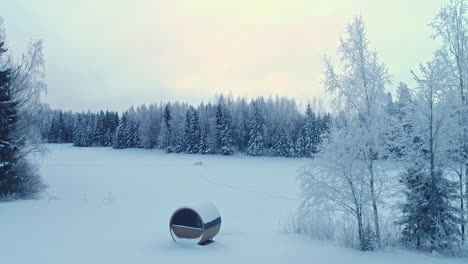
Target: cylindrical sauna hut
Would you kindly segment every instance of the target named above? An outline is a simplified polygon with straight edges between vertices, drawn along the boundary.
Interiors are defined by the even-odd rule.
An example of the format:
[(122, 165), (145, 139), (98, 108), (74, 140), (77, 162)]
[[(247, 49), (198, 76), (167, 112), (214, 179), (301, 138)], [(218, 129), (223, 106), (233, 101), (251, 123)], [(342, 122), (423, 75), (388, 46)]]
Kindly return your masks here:
[(191, 240), (200, 245), (204, 245), (210, 243), (219, 231), (221, 226), (221, 218), (218, 209), (211, 203), (199, 203), (194, 205), (181, 207), (173, 213), (169, 223), (170, 231), (172, 237), (175, 242), (177, 242), (182, 239)]

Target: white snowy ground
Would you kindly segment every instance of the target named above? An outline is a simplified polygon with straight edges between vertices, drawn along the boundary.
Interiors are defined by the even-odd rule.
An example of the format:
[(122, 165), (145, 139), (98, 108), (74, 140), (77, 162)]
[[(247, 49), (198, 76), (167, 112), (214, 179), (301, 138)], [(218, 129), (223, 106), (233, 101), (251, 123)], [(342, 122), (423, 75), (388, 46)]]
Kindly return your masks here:
[[(42, 159), (37, 160), (41, 165), (41, 172), (49, 186), (42, 199), (0, 203), (0, 263), (10, 264), (23, 263), (65, 264), (118, 263), (264, 263), (357, 263), (361, 264), (392, 263), (428, 264), (433, 263), (468, 263), (467, 259), (446, 258), (393, 249), (365, 253), (333, 246), (296, 235), (279, 233), (279, 223), (298, 207), (296, 177), (298, 169), (305, 161), (297, 159), (265, 158), (211, 156), (176, 154), (166, 154), (158, 151), (138, 150), (113, 150), (109, 148), (76, 148), (69, 145), (49, 145), (50, 152)], [(220, 210), (223, 223), (215, 243), (207, 246), (191, 246), (176, 244), (171, 239), (168, 228), (169, 216), (177, 206), (189, 203), (194, 200), (206, 200), (214, 202)], [(203, 165), (193, 165), (201, 161)]]

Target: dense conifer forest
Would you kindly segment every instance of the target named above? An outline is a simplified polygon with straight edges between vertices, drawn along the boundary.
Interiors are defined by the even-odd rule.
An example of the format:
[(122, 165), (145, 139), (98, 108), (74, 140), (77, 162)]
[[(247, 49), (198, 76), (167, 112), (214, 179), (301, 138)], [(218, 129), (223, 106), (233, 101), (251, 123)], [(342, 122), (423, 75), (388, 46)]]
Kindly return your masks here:
[(104, 146), (118, 149), (131, 148), (162, 149), (167, 152), (177, 152), (230, 155), (236, 152), (240, 152), (253, 156), (310, 157), (317, 153), (322, 134), (328, 130), (331, 120), (331, 114), (322, 111), (318, 106), (307, 105), (305, 111), (301, 111), (295, 101), (291, 99), (280, 97), (266, 99), (261, 97), (249, 102), (243, 98), (235, 100), (221, 95), (214, 103), (201, 104), (196, 106), (178, 102), (173, 103), (145, 105), (129, 109), (121, 114), (111, 111), (75, 113), (58, 110), (52, 110), (45, 106), (43, 111), (42, 138), (48, 143), (71, 143), (78, 147)]

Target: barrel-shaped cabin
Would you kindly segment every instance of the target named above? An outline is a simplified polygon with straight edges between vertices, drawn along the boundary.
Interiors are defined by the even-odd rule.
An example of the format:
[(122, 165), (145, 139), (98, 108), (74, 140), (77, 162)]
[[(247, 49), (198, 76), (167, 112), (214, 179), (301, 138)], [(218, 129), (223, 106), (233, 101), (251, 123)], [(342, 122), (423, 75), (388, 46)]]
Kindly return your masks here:
[(214, 237), (218, 234), (221, 226), (221, 218), (218, 209), (211, 203), (199, 203), (189, 206), (180, 207), (173, 213), (169, 224), (171, 236), (175, 242), (177, 242), (182, 239), (190, 240), (202, 245), (212, 242)]

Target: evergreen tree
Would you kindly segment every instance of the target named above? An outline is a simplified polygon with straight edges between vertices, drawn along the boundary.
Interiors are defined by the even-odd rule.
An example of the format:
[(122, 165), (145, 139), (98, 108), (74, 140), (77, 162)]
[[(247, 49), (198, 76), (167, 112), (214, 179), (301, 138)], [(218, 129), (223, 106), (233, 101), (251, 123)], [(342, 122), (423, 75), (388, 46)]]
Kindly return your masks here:
[(294, 156), (300, 158), (307, 157), (307, 147), (306, 142), (307, 142), (305, 138), (305, 133), (304, 129), (301, 129), (298, 134), (297, 137), (296, 141), (294, 145)]
[(121, 149), (128, 148), (131, 141), (131, 138), (129, 134), (129, 127), (128, 114), (124, 113), (122, 117), (122, 121), (120, 125), (117, 128), (115, 135), (113, 146), (113, 148), (117, 149)]
[(260, 113), (256, 102), (252, 102), (251, 105), (250, 125), (249, 138), (248, 145), (246, 151), (247, 154), (253, 156), (261, 156), (264, 151), (264, 121)]
[(58, 130), (57, 139), (57, 143), (64, 143), (65, 141), (65, 130), (66, 130), (64, 121), (63, 112), (61, 111), (59, 111), (58, 124)]
[(421, 247), (425, 244), (433, 249), (444, 249), (452, 247), (454, 243), (460, 241), (460, 232), (457, 226), (462, 222), (458, 216), (460, 211), (450, 203), (457, 197), (457, 190), (455, 184), (444, 177), (442, 171), (438, 170), (432, 178), (422, 164), (418, 163), (413, 163), (415, 164), (402, 174), (400, 181), (404, 186), (405, 201), (400, 204), (403, 215), (398, 223), (404, 226), (402, 232), (405, 242), (414, 244), (417, 248)]
[(124, 130), (126, 134), (127, 139), (126, 148), (140, 148), (141, 146), (140, 127), (140, 123), (133, 114), (134, 114), (132, 111), (132, 115), (128, 114), (126, 125), (124, 126)]
[(73, 137), (73, 145), (79, 147), (87, 147), (90, 145), (89, 142), (89, 136), (87, 123), (83, 114), (79, 114), (77, 118), (77, 122), (75, 123)]
[(97, 146), (104, 146), (105, 144), (106, 127), (105, 126), (105, 115), (103, 111), (100, 111), (99, 114), (93, 114), (94, 118), (93, 140), (93, 141), (92, 145)]
[[(16, 70), (8, 67), (0, 68), (0, 199), (19, 198), (25, 198), (30, 197), (44, 188), (39, 176), (29, 163), (22, 151), (26, 145), (27, 135), (22, 131), (19, 134), (17, 125), (20, 124), (24, 127), (20, 113), (20, 102), (25, 102), (24, 99), (17, 99), (18, 93), (15, 97), (12, 74)], [(4, 47), (5, 43), (0, 32), (0, 67), (7, 65), (5, 55), (6, 50)], [(0, 30), (2, 26), (0, 20)]]
[(377, 245), (375, 232), (372, 228), (370, 224), (367, 224), (367, 226), (364, 230), (363, 228), (362, 240), (361, 249), (363, 251), (374, 251)]
[[(0, 197), (7, 197), (13, 195), (19, 191), (19, 187), (21, 184), (22, 179), (15, 174), (15, 166), (17, 163), (17, 158), (19, 153), (18, 142), (14, 135), (15, 125), (18, 121), (17, 109), (18, 103), (13, 100), (9, 84), (10, 84), (10, 70), (8, 69), (0, 71), (0, 149)], [(5, 50), (2, 47), (4, 43), (0, 43), (0, 44), (0, 57)]]
[(198, 153), (199, 151), (200, 138), (199, 129), (199, 120), (197, 111), (191, 106), (187, 109), (186, 117), (185, 132), (185, 151), (192, 154), (193, 153)]
[(144, 106), (140, 126), (140, 134), (141, 144), (144, 148), (148, 149), (152, 149), (156, 147), (158, 143), (159, 132), (161, 120), (160, 113), (157, 108), (152, 105), (151, 104), (147, 110)]
[(209, 154), (213, 154), (217, 152), (218, 148), (218, 139), (217, 141), (218, 136), (218, 132), (217, 121), (215, 117), (210, 117), (209, 119), (208, 117), (207, 132), (207, 140), (208, 150)]
[(104, 145), (105, 146), (109, 147), (113, 145), (114, 138), (117, 128), (119, 125), (120, 120), (117, 112), (113, 113), (113, 112), (106, 111), (105, 116), (105, 120), (104, 124), (105, 128)]
[(48, 135), (47, 140), (47, 142), (52, 143), (58, 143), (58, 138), (59, 130), (57, 118), (54, 116), (52, 119), (51, 124)]
[(185, 120), (187, 105), (176, 102), (173, 106), (173, 118), (171, 124), (171, 146), (174, 152), (179, 153), (185, 151), (185, 135), (184, 131), (185, 127)]
[(304, 122), (303, 134), (304, 146), (303, 153), (302, 153), (304, 157), (310, 157), (317, 152), (316, 149), (318, 142), (318, 135), (319, 133), (316, 126), (316, 117), (312, 110), (312, 109), (309, 103), (306, 110), (306, 116)]
[(208, 137), (207, 133), (205, 129), (201, 129), (199, 141), (198, 146), (199, 152), (202, 154), (209, 154), (210, 152), (210, 150), (208, 142)]
[(403, 214), (401, 220), (397, 223), (403, 225), (402, 233), (405, 242), (410, 243), (414, 242), (417, 248), (421, 247), (421, 242), (429, 239), (430, 229), (430, 225), (427, 220), (429, 209), (429, 205), (428, 201), (430, 196), (430, 182), (426, 174), (425, 174), (423, 166), (415, 163), (412, 167), (408, 168), (406, 172), (401, 175), (400, 181), (404, 187), (405, 201), (399, 205)]
[(61, 141), (61, 143), (72, 143), (73, 139), (72, 132), (73, 134), (73, 122), (74, 124), (73, 116), (72, 114), (68, 112), (64, 112), (60, 111), (61, 114), (62, 112), (62, 117), (59, 116), (59, 120), (60, 126), (62, 130)]
[(170, 108), (170, 104), (166, 104), (165, 108), (164, 109), (161, 123), (161, 127), (158, 140), (159, 142), (159, 148), (163, 149), (167, 152), (171, 152), (173, 151), (171, 145), (171, 137), (172, 131), (171, 127), (172, 121), (172, 117)]
[(215, 115), (216, 119), (217, 131), (217, 140), (219, 151), (224, 155), (232, 155), (234, 151), (233, 148), (233, 140), (232, 133), (230, 125), (230, 114), (228, 108), (220, 101), (217, 106)]
[(287, 157), (291, 157), (293, 153), (293, 147), (291, 139), (288, 132), (283, 128), (281, 127), (276, 130), (276, 132), (273, 136), (273, 152), (276, 156)]

